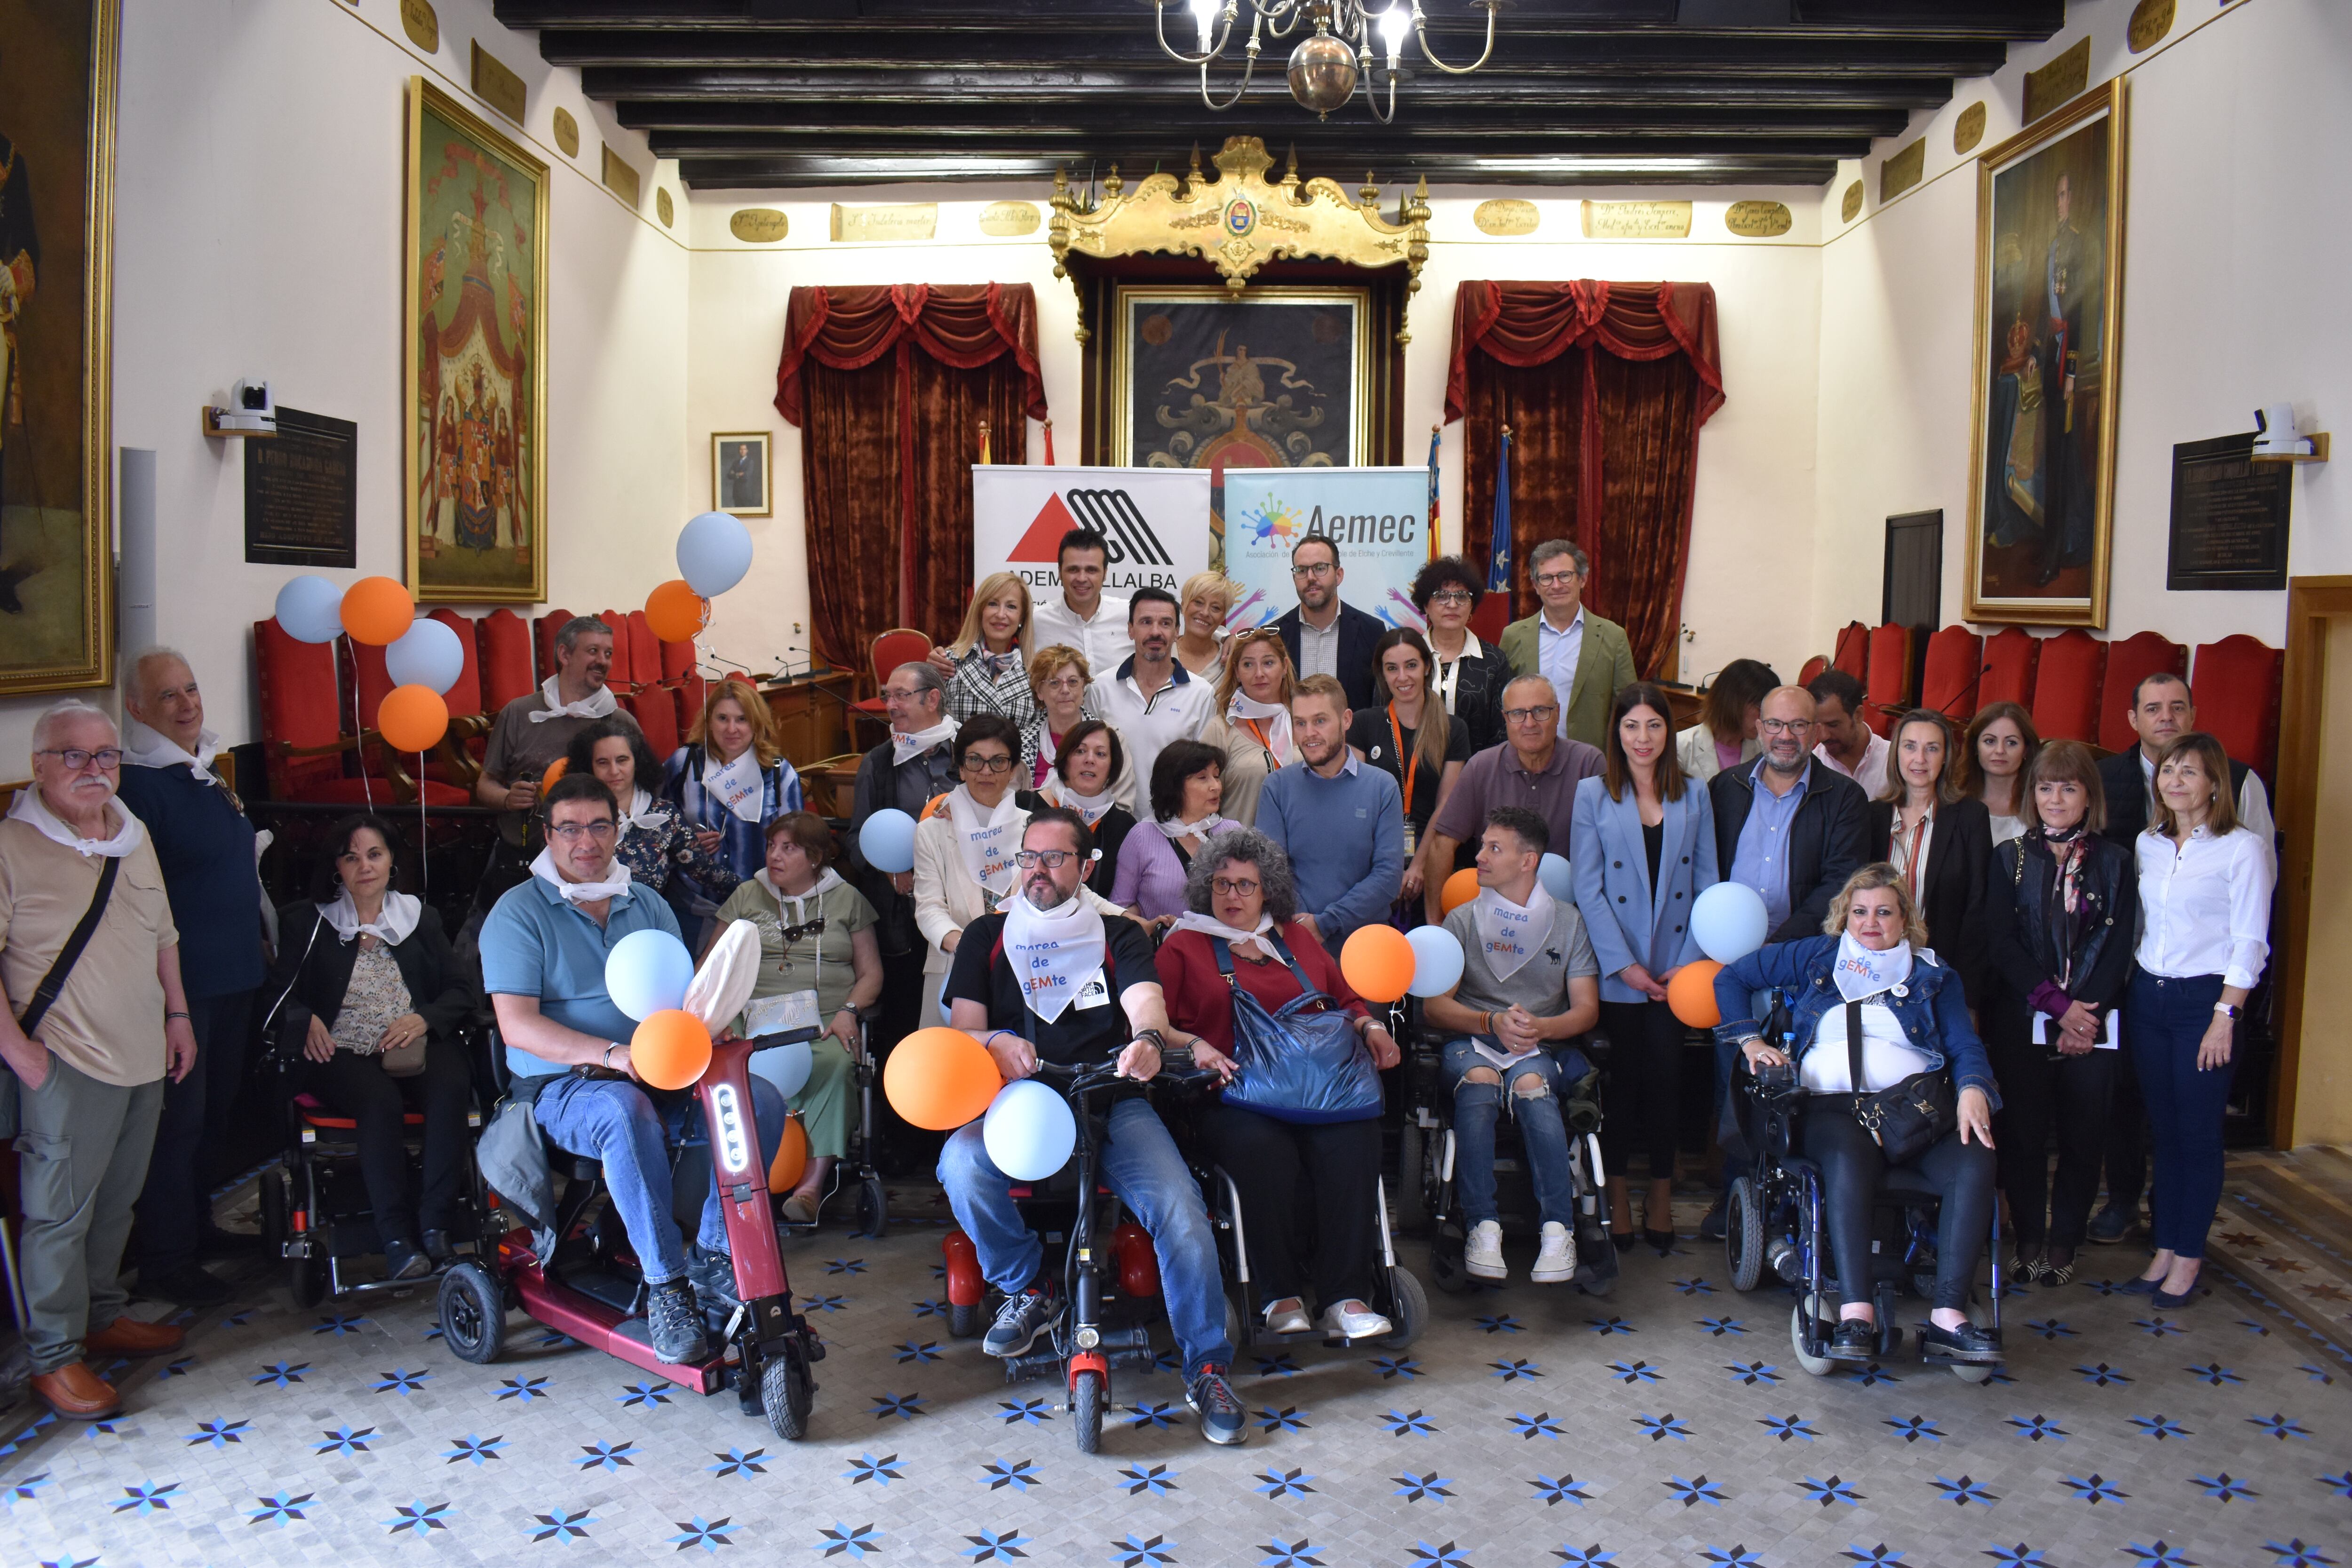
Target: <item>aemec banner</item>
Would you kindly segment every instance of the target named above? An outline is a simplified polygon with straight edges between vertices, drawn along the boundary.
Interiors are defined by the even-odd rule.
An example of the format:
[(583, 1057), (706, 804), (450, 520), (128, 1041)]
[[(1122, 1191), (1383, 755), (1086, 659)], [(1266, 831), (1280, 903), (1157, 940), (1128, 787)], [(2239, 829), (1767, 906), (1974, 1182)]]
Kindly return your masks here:
[(1146, 584), (1178, 593), (1185, 578), (1207, 570), (1210, 550), (1210, 472), (1204, 469), (979, 465), (972, 468), (975, 505), (973, 548), (974, 584), (999, 571), (1013, 571), (1027, 584), (1034, 598), (1059, 593), (1056, 551), (1062, 537), (1074, 527), (1089, 527), (1104, 534), (1109, 547), (1105, 592), (1123, 596)]
[(1334, 540), (1345, 574), (1340, 599), (1391, 626), (1426, 629), (1409, 595), (1412, 578), (1428, 559), (1427, 519), (1428, 475), (1425, 468), (1318, 468), (1226, 469), (1224, 473), (1225, 572), (1241, 588), (1229, 624), (1237, 631), (1268, 623), (1298, 603), (1289, 569), (1292, 547), (1311, 533)]

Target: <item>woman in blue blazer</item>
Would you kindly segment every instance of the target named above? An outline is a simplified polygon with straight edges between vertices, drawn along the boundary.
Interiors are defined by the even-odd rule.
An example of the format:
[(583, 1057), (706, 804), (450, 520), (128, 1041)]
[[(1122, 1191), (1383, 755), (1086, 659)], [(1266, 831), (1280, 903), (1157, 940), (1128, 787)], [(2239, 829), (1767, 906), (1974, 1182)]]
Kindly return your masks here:
[(1678, 969), (1703, 955), (1691, 931), (1691, 909), (1699, 893), (1719, 879), (1708, 791), (1688, 781), (1678, 761), (1668, 699), (1655, 684), (1635, 681), (1616, 693), (1604, 748), (1605, 772), (1579, 783), (1573, 806), (1571, 872), (1576, 901), (1601, 967), (1601, 1026), (1610, 1041), (1611, 1107), (1601, 1130), (1613, 1234), (1621, 1251), (1633, 1243), (1626, 1167), (1634, 1149), (1646, 1151), (1651, 1178), (1642, 1235), (1663, 1251), (1674, 1241), (1671, 1208), (1685, 1027), (1667, 1006), (1665, 983)]

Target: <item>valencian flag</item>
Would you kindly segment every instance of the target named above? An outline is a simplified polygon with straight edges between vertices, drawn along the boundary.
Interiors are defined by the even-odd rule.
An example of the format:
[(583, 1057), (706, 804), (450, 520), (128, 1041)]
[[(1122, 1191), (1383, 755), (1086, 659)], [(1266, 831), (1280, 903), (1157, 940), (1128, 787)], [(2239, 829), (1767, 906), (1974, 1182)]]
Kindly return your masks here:
[(1433, 425), (1428, 461), (1428, 496), (1426, 512), (1428, 537), (1428, 558), (1433, 562), (1441, 553), (1440, 540), (1441, 536), (1440, 460), (1442, 426)]
[(1507, 594), (1511, 588), (1512, 558), (1510, 462), (1511, 433), (1507, 426), (1500, 430), (1498, 462), (1491, 533), (1490, 560), (1487, 592)]

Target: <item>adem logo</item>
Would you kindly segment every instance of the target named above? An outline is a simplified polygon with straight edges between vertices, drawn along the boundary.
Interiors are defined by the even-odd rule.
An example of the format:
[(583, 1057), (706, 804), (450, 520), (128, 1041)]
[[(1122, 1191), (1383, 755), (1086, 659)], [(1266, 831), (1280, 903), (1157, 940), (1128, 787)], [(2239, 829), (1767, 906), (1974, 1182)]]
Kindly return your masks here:
[(1172, 557), (1129, 494), (1123, 489), (1075, 489), (1049, 496), (1030, 525), (1007, 555), (1008, 563), (1056, 563), (1059, 542), (1070, 530), (1084, 526), (1103, 533), (1108, 544), (1108, 566), (1170, 566)]

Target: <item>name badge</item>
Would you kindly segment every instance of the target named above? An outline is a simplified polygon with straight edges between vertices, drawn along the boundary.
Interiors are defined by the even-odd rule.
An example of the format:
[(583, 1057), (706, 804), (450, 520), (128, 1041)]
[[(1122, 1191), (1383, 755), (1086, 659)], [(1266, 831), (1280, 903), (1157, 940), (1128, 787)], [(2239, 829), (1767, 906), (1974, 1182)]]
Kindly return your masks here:
[(1081, 1010), (1107, 1005), (1110, 998), (1102, 972), (1098, 968), (1080, 988), (1073, 1005)]

